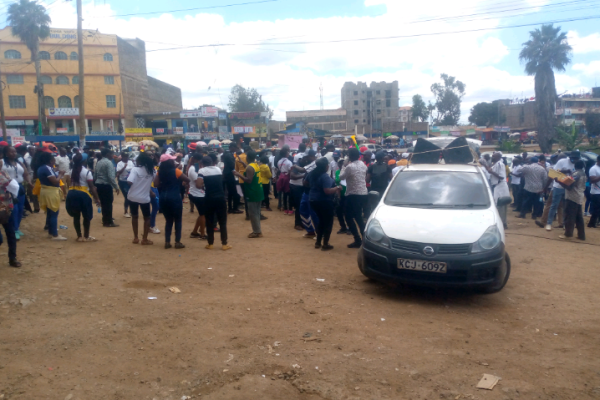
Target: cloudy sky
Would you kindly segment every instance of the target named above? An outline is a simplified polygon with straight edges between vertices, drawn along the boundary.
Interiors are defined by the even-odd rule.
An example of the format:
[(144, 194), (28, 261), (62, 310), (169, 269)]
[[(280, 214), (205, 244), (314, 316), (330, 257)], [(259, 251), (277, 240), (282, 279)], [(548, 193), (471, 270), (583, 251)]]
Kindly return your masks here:
[[(557, 92), (580, 93), (600, 83), (600, 0), (465, 0), (458, 2), (443, 0), (404, 1), (397, 0), (171, 0), (167, 2), (155, 0), (135, 1), (96, 0), (84, 3), (84, 27), (129, 38), (137, 37), (146, 41), (148, 74), (182, 88), (184, 108), (194, 108), (206, 103), (226, 108), (231, 87), (236, 84), (256, 88), (275, 111), (275, 119), (285, 120), (285, 111), (319, 109), (319, 84), (324, 86), (325, 108), (339, 108), (341, 87), (345, 81), (399, 81), (400, 105), (410, 105), (413, 94), (421, 94), (426, 100), (431, 99), (430, 86), (445, 72), (467, 84), (461, 119), (465, 123), (471, 107), (479, 101), (533, 96), (533, 78), (526, 76), (518, 59), (520, 47), (534, 27), (522, 25), (561, 20), (576, 20), (558, 23), (567, 32), (574, 48), (573, 61), (566, 71), (557, 75)], [(74, 1), (46, 0), (55, 28), (76, 28)], [(215, 7), (196, 10), (176, 11), (199, 7)]]

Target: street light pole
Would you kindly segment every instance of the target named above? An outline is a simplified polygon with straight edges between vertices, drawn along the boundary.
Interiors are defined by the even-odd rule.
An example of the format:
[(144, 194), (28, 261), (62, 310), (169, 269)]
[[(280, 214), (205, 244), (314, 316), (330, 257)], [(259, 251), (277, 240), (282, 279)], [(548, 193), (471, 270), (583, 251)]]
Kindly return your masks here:
[[(4, 103), (3, 94), (3, 87), (4, 83), (0, 81), (0, 112), (1, 126), (3, 134), (3, 140), (7, 142), (7, 133), (5, 117)], [(1, 72), (0, 75), (1, 77)]]
[(84, 71), (83, 37), (82, 26), (82, 0), (77, 0), (77, 26), (78, 48), (79, 55), (78, 59), (79, 69), (79, 136), (81, 149), (85, 146), (86, 138), (87, 126), (85, 114), (85, 110)]

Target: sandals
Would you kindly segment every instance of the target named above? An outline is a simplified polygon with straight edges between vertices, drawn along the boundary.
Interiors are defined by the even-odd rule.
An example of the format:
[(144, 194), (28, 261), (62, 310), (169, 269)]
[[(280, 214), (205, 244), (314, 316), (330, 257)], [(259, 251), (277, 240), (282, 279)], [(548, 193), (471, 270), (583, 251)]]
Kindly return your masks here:
[(134, 244), (138, 244), (139, 243), (139, 239), (138, 238), (134, 238), (132, 242)]
[(94, 237), (88, 236), (90, 237), (84, 238), (84, 240), (82, 241), (87, 242), (94, 242), (98, 240)]
[(78, 237), (76, 240), (76, 242), (83, 242), (85, 241), (83, 237)]
[(153, 242), (149, 240), (146, 239), (145, 241), (144, 238), (141, 242), (141, 245), (153, 245)]
[(176, 242), (174, 247), (177, 249), (181, 249), (185, 248), (185, 245), (179, 242), (177, 244)]
[(202, 240), (206, 240), (207, 238), (207, 236), (206, 235), (202, 235), (194, 232), (190, 234), (190, 238), (192, 238)]
[(263, 237), (262, 233), (252, 233), (248, 235), (248, 238), (259, 238)]

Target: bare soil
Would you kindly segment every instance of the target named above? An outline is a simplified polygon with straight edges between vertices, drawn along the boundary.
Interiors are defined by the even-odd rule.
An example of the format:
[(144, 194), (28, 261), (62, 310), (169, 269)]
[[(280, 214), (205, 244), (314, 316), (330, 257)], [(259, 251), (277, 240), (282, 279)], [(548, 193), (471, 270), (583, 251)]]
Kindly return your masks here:
[[(188, 238), (196, 217), (184, 209), (184, 250), (163, 249), (164, 235), (153, 235), (154, 247), (133, 246), (130, 220), (122, 217), (121, 196), (114, 201), (118, 229), (102, 228), (97, 215), (92, 223), (92, 235), (100, 240), (96, 243), (76, 243), (72, 223), (63, 209), (58, 223), (68, 225), (69, 242), (50, 242), (43, 231), (44, 215), (32, 215), (23, 221), (24, 238), (18, 243), (22, 269), (8, 268), (5, 244), (0, 250), (0, 399), (174, 399), (284, 399), (289, 400), (352, 399), (600, 399), (599, 231), (587, 229), (588, 243), (558, 241), (559, 229), (550, 232), (537, 228), (531, 220), (510, 219), (506, 245), (512, 260), (512, 275), (504, 291), (491, 295), (416, 288), (393, 288), (366, 280), (357, 269), (356, 251), (345, 248), (352, 237), (334, 234), (331, 253), (313, 249), (313, 243), (293, 229), (293, 217), (265, 212), (269, 219), (263, 222), (264, 239), (247, 239), (251, 227), (242, 214), (229, 217), (231, 251), (204, 250), (205, 242)], [(485, 372), (502, 378), (492, 392), (474, 388)], [(174, 285), (181, 293), (168, 291)], [(158, 215), (161, 231), (164, 218)]]

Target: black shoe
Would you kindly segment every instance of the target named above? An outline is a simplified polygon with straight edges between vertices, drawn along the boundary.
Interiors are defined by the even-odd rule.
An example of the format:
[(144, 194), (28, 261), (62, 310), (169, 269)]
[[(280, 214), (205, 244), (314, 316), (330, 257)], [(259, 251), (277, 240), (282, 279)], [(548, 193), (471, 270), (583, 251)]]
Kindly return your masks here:
[(540, 221), (536, 220), (535, 223), (538, 227), (543, 228), (545, 228), (544, 224)]
[(323, 251), (328, 251), (333, 249), (334, 247), (328, 244), (324, 245), (323, 245), (321, 249)]
[(261, 214), (260, 218), (261, 222), (262, 220), (266, 220), (269, 218)]
[(237, 210), (233, 210), (229, 213), (234, 214), (241, 214), (244, 212), (240, 210), (235, 209)]
[(336, 233), (339, 234), (345, 234), (350, 231), (347, 229), (341, 229)]
[(362, 242), (356, 242), (356, 241), (352, 243), (347, 246), (349, 248), (360, 248), (362, 246)]
[(246, 216), (245, 219), (247, 221), (251, 220), (250, 219), (249, 216)]
[(111, 223), (109, 224), (105, 224), (102, 226), (107, 227), (116, 227), (120, 226), (117, 224)]
[(315, 243), (315, 249), (317, 249), (321, 248), (321, 244), (319, 243)]

